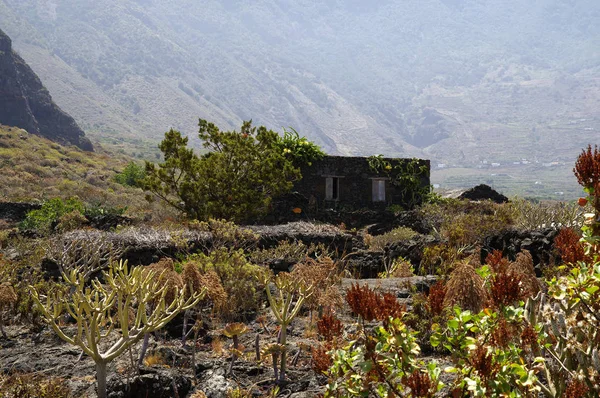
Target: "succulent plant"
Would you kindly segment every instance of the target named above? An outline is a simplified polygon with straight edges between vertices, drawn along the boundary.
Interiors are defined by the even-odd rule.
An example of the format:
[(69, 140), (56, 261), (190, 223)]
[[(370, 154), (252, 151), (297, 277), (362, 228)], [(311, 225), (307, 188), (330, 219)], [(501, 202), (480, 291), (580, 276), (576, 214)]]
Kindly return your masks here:
[[(169, 303), (166, 299), (167, 286), (160, 283), (160, 277), (152, 270), (144, 272), (143, 267), (128, 268), (126, 261), (117, 263), (111, 263), (108, 270), (103, 272), (104, 285), (97, 279), (93, 279), (90, 286), (86, 284), (85, 275), (74, 270), (62, 276), (66, 283), (72, 286), (71, 292), (67, 293), (61, 290), (56, 290), (46, 297), (40, 295), (34, 287), (30, 286), (31, 293), (45, 320), (59, 337), (70, 344), (79, 347), (96, 362), (96, 372), (99, 398), (106, 398), (107, 364), (116, 358), (147, 334), (163, 327), (179, 313), (197, 304), (203, 296), (203, 292), (195, 294), (186, 298), (182, 289), (178, 289)], [(120, 337), (104, 351), (100, 351), (103, 343), (112, 333), (116, 326), (120, 332)], [(75, 332), (69, 333), (72, 329), (62, 326), (62, 318), (65, 313), (70, 315), (76, 322)]]
[(280, 374), (278, 368), (278, 362), (279, 356), (283, 356), (286, 352), (286, 346), (282, 344), (277, 343), (273, 343), (265, 346), (262, 350), (262, 356), (266, 356), (270, 355), (272, 357), (272, 361), (274, 373), (274, 380), (280, 380)]
[[(274, 277), (266, 276), (264, 280), (267, 295), (271, 309), (281, 328), (278, 343), (286, 347), (287, 328), (298, 313), (304, 302), (307, 298), (311, 296), (314, 288), (313, 285), (308, 285), (301, 279), (292, 277), (289, 273), (283, 272)], [(281, 351), (281, 370), (278, 377), (275, 378), (279, 382), (285, 381), (286, 361), (286, 350)], [(270, 289), (269, 282), (273, 283), (277, 291), (277, 295), (273, 295)], [(297, 300), (293, 303), (295, 297)]]
[(229, 323), (223, 330), (223, 334), (227, 337), (233, 339), (233, 344), (232, 357), (230, 366), (228, 374), (232, 372), (234, 362), (237, 358), (240, 351), (239, 340), (239, 336), (244, 334), (248, 332), (248, 328), (245, 324), (241, 323)]

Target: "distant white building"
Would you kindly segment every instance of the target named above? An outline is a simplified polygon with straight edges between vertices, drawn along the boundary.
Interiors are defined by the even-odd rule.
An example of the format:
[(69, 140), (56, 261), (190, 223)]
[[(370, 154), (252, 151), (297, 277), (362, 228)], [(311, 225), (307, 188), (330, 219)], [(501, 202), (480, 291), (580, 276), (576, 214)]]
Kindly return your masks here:
[(441, 163), (436, 166), (439, 168), (446, 168), (446, 164)]

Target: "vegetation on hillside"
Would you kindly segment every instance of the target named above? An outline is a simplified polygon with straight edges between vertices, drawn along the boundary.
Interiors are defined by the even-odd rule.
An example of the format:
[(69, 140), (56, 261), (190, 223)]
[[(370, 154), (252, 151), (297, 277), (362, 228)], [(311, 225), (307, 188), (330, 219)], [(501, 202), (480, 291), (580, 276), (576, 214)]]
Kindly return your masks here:
[(23, 130), (12, 127), (0, 126), (0, 201), (35, 201), (42, 202), (56, 198), (68, 199), (75, 197), (89, 207), (116, 208), (127, 208), (132, 215), (140, 216), (147, 211), (153, 211), (157, 217), (161, 212), (158, 206), (148, 208), (148, 204), (144, 199), (142, 191), (133, 187), (121, 185), (117, 180), (128, 173), (130, 158), (105, 151), (100, 147), (94, 152), (85, 152), (73, 146), (63, 146), (41, 137), (29, 134)]

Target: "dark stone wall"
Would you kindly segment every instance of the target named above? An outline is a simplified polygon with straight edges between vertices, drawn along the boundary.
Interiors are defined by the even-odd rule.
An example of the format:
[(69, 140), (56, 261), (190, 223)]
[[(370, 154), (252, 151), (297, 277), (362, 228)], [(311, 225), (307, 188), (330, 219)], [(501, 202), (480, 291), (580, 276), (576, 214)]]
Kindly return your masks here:
[[(339, 208), (356, 209), (360, 208), (381, 209), (393, 204), (406, 205), (406, 200), (402, 196), (401, 190), (396, 188), (389, 180), (385, 181), (385, 188), (386, 198), (385, 202), (374, 202), (372, 196), (372, 179), (392, 177), (384, 173), (379, 174), (371, 169), (366, 157), (327, 156), (323, 159), (302, 168), (302, 179), (294, 185), (294, 190), (308, 199), (311, 206), (319, 208)], [(326, 200), (326, 176), (338, 177), (339, 185), (339, 200), (331, 201)], [(421, 186), (426, 187), (430, 185), (429, 173), (421, 179)], [(399, 162), (406, 163), (412, 159), (385, 159), (395, 164)], [(430, 169), (430, 160), (419, 160), (419, 165), (426, 165), (428, 170)]]
[(0, 30), (0, 124), (22, 128), (33, 134), (41, 135), (60, 144), (71, 144), (87, 151), (93, 151), (93, 146), (73, 118), (59, 108), (53, 101), (49, 93), (38, 77), (19, 55), (12, 50), (11, 39)]

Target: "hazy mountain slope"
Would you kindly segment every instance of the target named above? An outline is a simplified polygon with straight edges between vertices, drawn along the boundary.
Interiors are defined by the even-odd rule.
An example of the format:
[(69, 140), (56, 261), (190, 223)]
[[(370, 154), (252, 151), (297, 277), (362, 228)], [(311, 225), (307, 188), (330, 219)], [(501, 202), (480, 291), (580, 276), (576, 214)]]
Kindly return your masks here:
[[(0, 25), (15, 38), (15, 46), (57, 94), (58, 102), (97, 137), (126, 136), (157, 140), (171, 125), (193, 134), (198, 116), (213, 120), (223, 127), (236, 127), (244, 118), (276, 128), (291, 126), (320, 143), (330, 152), (367, 155), (375, 153), (431, 157), (433, 162), (462, 167), (482, 167), (483, 174), (490, 163), (510, 164), (523, 158), (540, 164), (574, 158), (581, 147), (600, 136), (600, 93), (596, 77), (600, 71), (600, 3), (594, 0), (418, 0), (365, 2), (361, 0), (331, 0), (320, 2), (304, 0), (202, 0), (107, 0), (100, 2), (73, 0), (0, 0)], [(103, 113), (90, 110), (99, 106)]]

